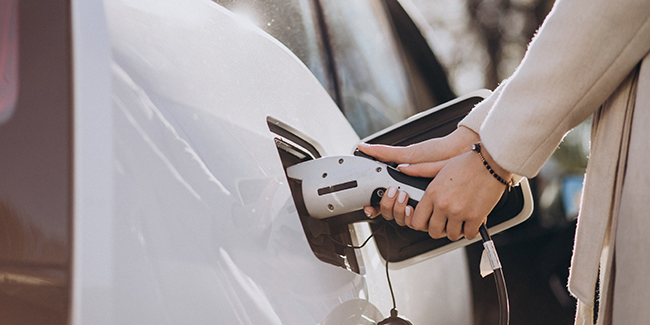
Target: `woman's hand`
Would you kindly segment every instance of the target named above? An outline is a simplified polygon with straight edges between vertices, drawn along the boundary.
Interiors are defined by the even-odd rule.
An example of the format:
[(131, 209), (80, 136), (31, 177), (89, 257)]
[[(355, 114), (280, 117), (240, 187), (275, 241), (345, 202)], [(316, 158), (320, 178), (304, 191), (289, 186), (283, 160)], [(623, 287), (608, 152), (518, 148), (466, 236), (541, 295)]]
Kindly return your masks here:
[[(441, 238), (446, 236), (453, 241), (460, 239), (463, 235), (469, 239), (477, 237), (480, 225), (485, 222), (487, 216), (498, 202), (506, 186), (497, 180), (488, 172), (478, 154), (474, 152), (467, 152), (449, 160), (447, 164), (442, 168), (427, 188), (412, 217), (405, 217), (405, 224), (416, 230), (428, 231), (431, 238)], [(509, 179), (513, 175), (498, 167), (494, 167), (494, 161), (489, 161), (491, 167), (501, 176)], [(487, 152), (483, 150), (484, 158)]]
[[(382, 161), (395, 162), (399, 164), (398, 169), (408, 175), (423, 177), (436, 177), (429, 185), (422, 199), (415, 210), (406, 204), (409, 194), (390, 187), (380, 202), (379, 210), (369, 206), (364, 208), (366, 215), (372, 219), (380, 214), (387, 220), (395, 219), (397, 224), (409, 226), (414, 229), (426, 231), (434, 238), (448, 237), (452, 240), (460, 239), (464, 235), (470, 239), (476, 237), (480, 225), (499, 200), (505, 186), (491, 176), (477, 154), (470, 151), (473, 144), (479, 141), (479, 135), (464, 127), (460, 127), (455, 131), (446, 137), (429, 140), (406, 147), (396, 147), (377, 145), (359, 145), (360, 150)], [(507, 180), (512, 175), (495, 164), (484, 148), (483, 154), (495, 171)]]
[[(399, 163), (398, 170), (413, 176), (434, 178), (449, 159), (470, 150), (471, 145), (479, 141), (479, 135), (466, 127), (460, 127), (446, 137), (432, 139), (405, 147), (396, 147), (381, 145), (359, 145), (359, 150), (382, 161)], [(399, 191), (395, 188), (389, 188), (383, 198), (378, 209), (370, 206), (365, 207), (364, 211), (368, 217), (373, 218), (380, 214), (387, 220), (395, 219), (398, 225), (405, 226), (405, 215), (413, 212), (413, 207), (407, 208), (408, 195), (404, 191)]]

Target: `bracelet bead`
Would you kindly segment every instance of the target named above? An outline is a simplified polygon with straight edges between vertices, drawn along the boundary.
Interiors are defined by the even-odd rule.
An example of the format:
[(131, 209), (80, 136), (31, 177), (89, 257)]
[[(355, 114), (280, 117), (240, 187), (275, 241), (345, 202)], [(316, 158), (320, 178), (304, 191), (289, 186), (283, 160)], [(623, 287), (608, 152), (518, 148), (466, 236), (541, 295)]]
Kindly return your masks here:
[(484, 158), (481, 152), (481, 143), (480, 141), (478, 142), (472, 146), (471, 150), (477, 152), (484, 165), (491, 175), (497, 180), (503, 184), (507, 186), (508, 192), (511, 188), (513, 183), (511, 179), (507, 181), (501, 177), (495, 172)]

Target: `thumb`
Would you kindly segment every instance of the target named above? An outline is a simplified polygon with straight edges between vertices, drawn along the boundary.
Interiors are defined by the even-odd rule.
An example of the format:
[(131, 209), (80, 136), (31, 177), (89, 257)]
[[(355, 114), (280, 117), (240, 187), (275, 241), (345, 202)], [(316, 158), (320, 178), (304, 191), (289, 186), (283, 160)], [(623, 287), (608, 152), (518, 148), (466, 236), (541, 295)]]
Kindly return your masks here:
[(405, 174), (412, 176), (419, 177), (426, 177), (431, 178), (435, 177), (446, 164), (449, 160), (443, 160), (441, 161), (431, 162), (412, 164), (402, 164), (396, 167), (397, 169)]

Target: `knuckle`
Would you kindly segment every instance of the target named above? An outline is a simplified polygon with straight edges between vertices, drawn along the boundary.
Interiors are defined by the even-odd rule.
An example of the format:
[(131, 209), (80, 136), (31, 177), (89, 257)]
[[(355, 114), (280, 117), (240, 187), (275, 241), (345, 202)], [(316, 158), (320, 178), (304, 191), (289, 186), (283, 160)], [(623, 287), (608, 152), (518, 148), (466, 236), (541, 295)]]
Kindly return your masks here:
[(394, 203), (393, 205), (393, 201), (387, 198), (380, 200), (380, 207), (382, 210), (383, 211), (387, 211), (392, 210)]
[(416, 162), (417, 158), (418, 147), (417, 144), (412, 144), (403, 148), (402, 156), (404, 157), (404, 160), (411, 163)]
[(392, 210), (390, 209), (386, 209), (382, 208), (380, 209), (380, 213), (384, 218), (384, 219), (388, 220), (392, 220), (393, 219)]
[(429, 232), (428, 231), (430, 237), (434, 239), (438, 239), (444, 237), (444, 234), (440, 232), (430, 229)]
[(394, 209), (393, 212), (394, 217), (403, 221), (404, 219), (404, 217), (403, 210), (398, 209)]
[(426, 230), (425, 225), (426, 227), (426, 222), (423, 220), (413, 218), (411, 222), (412, 226), (413, 226), (412, 228), (416, 230)]
[(461, 215), (463, 213), (463, 209), (462, 205), (458, 204), (449, 204), (449, 206), (447, 208), (448, 213), (452, 215), (457, 216)]
[(449, 200), (445, 199), (438, 199), (434, 204), (434, 205), (437, 209), (441, 211), (448, 212), (450, 208), (450, 204)]

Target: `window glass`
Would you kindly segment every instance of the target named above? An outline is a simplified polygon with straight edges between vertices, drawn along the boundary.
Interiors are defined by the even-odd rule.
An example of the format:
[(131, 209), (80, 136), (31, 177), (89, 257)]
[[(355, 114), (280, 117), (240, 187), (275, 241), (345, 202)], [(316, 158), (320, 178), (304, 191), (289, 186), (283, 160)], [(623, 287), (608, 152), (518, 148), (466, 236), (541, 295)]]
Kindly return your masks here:
[(17, 97), (18, 89), (18, 48), (17, 13), (18, 7), (17, 0), (0, 0), (0, 124), (8, 120), (14, 109)]
[(326, 72), (326, 67), (323, 49), (314, 6), (312, 0), (213, 0), (234, 13), (248, 20), (275, 38), (286, 46), (309, 68), (312, 73), (328, 91), (334, 99), (335, 93), (333, 82)]
[(333, 53), (334, 63), (341, 95), (341, 105), (346, 116), (361, 138), (364, 137), (404, 119), (415, 113), (410, 93), (408, 77), (383, 2), (372, 0), (361, 1), (335, 0), (321, 1)]
[[(214, 0), (234, 13), (248, 20), (281, 42), (300, 58), (327, 90), (340, 107), (360, 137), (364, 137), (409, 117), (417, 111), (413, 98), (415, 89), (411, 83), (400, 45), (397, 41), (383, 1), (369, 0), (329, 0), (325, 1), (303, 0)], [(431, 99), (422, 104), (432, 104)], [(326, 31), (321, 30), (319, 26), (325, 26)]]

